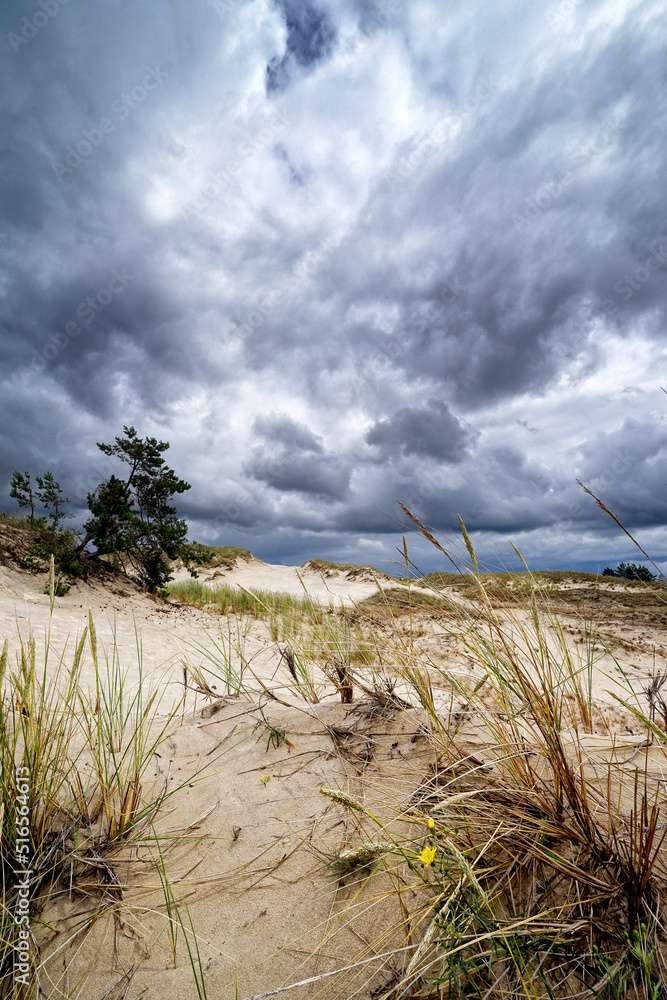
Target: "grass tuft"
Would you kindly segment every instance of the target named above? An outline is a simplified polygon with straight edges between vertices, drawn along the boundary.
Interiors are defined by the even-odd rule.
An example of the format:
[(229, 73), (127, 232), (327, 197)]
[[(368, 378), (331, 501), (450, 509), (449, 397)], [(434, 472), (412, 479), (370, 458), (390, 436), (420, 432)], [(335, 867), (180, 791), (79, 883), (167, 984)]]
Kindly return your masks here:
[[(15, 666), (11, 665), (6, 641), (0, 654), (0, 771), (2, 775), (0, 807), (0, 860), (3, 890), (0, 905), (0, 997), (15, 1000), (38, 995), (43, 957), (41, 951), (54, 929), (54, 917), (49, 908), (55, 900), (84, 894), (93, 904), (76, 932), (82, 937), (104, 911), (122, 905), (125, 890), (115, 868), (131, 848), (143, 843), (164, 803), (181, 788), (157, 783), (152, 773), (156, 753), (171, 732), (179, 705), (161, 715), (157, 693), (145, 694), (139, 661), (139, 683), (130, 687), (115, 646), (108, 656), (99, 649), (93, 620), (91, 616), (68, 661), (52, 654), (49, 623), (42, 657), (33, 636), (20, 637)], [(28, 967), (25, 983), (15, 975), (19, 955), (25, 956)], [(85, 682), (82, 673), (86, 655), (93, 663), (92, 683)], [(55, 574), (52, 559), (50, 575), (51, 614), (55, 604)], [(31, 928), (27, 955), (20, 935), (24, 927)]]
[(204, 584), (197, 580), (188, 580), (171, 583), (168, 588), (168, 595), (170, 599), (197, 607), (216, 611), (224, 615), (232, 614), (263, 618), (267, 618), (273, 615), (299, 613), (308, 614), (314, 612), (317, 606), (308, 598), (258, 589), (251, 591), (223, 584), (215, 587)]
[[(630, 689), (626, 700), (646, 739), (629, 759), (617, 754), (609, 730), (606, 756), (596, 752), (596, 709), (592, 682), (596, 653), (594, 637), (575, 652), (552, 608), (542, 581), (525, 573), (523, 608), (498, 611), (493, 599), (497, 580), (475, 572), (466, 575), (466, 586), (475, 598), (467, 611), (457, 604), (459, 637), (471, 666), (470, 678), (449, 675), (446, 665), (409, 663), (401, 669), (428, 722), (434, 764), (389, 828), (397, 831), (387, 850), (374, 858), (376, 877), (390, 883), (409, 942), (418, 942), (387, 995), (393, 998), (430, 996), (504, 998), (602, 997), (653, 1000), (664, 998), (667, 969), (663, 913), (667, 897), (667, 798), (663, 777), (667, 762), (660, 680), (643, 697)], [(455, 720), (435, 691), (453, 689), (466, 706), (466, 721)], [(417, 836), (404, 822), (427, 806), (427, 832), (418, 819)], [(473, 542), (466, 534), (464, 541), (473, 560)]]

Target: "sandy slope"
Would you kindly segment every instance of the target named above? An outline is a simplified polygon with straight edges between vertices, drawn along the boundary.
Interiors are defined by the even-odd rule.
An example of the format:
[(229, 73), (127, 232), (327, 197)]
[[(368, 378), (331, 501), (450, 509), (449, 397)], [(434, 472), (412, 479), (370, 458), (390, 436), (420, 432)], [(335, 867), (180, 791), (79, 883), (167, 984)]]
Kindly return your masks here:
[[(137, 639), (141, 641), (143, 670), (145, 677), (166, 678), (177, 677), (180, 672), (180, 662), (193, 642), (204, 639), (215, 630), (216, 622), (208, 615), (195, 609), (182, 609), (162, 604), (127, 587), (115, 593), (98, 584), (77, 584), (67, 595), (57, 598), (55, 611), (51, 624), (52, 658), (55, 662), (64, 650), (71, 650), (86, 624), (89, 610), (93, 616), (100, 646), (110, 651), (115, 643), (121, 663), (134, 681), (138, 676)], [(16, 647), (19, 631), (25, 638), (30, 631), (35, 635), (39, 648), (43, 649), (49, 623), (49, 598), (44, 593), (45, 577), (25, 574), (0, 566), (0, 635), (7, 638), (11, 647)]]
[[(346, 714), (339, 705), (320, 707), (309, 714), (276, 706), (268, 712), (272, 722), (285, 728), (292, 746), (268, 749), (259, 714), (244, 702), (232, 702), (212, 719), (186, 718), (159, 763), (163, 778), (179, 781), (211, 754), (208, 777), (179, 793), (178, 804), (162, 818), (159, 829), (164, 836), (194, 825), (188, 850), (177, 850), (168, 857), (176, 896), (188, 910), (199, 936), (209, 998), (243, 997), (342, 966), (363, 949), (358, 936), (364, 921), (352, 932), (344, 927), (343, 906), (336, 902), (336, 884), (319, 861), (324, 853), (335, 853), (347, 835), (343, 812), (320, 794), (320, 786), (347, 787), (354, 772), (335, 750), (325, 726), (346, 724)], [(54, 958), (48, 965), (49, 992), (54, 997), (63, 984), (63, 969), (67, 963), (69, 984), (79, 983), (82, 999), (103, 998), (114, 984), (130, 978), (128, 998), (189, 1000), (196, 996), (191, 970), (181, 945), (175, 968), (168, 942), (161, 893), (141, 888), (156, 881), (142, 878), (138, 852), (120, 872), (134, 888), (127, 893), (120, 926), (111, 913), (100, 920), (86, 940), (76, 938), (60, 953), (66, 933), (74, 934), (88, 902), (77, 896), (75, 910), (79, 912), (53, 944)], [(320, 990), (296, 996), (347, 997), (348, 976)]]
[[(281, 705), (249, 699), (227, 699), (214, 714), (202, 716), (202, 699), (188, 703), (179, 726), (155, 766), (154, 781), (187, 785), (160, 820), (160, 832), (189, 831), (188, 851), (173, 850), (168, 859), (178, 898), (188, 907), (198, 932), (210, 997), (242, 997), (332, 969), (391, 945), (392, 935), (380, 901), (352, 930), (346, 926), (348, 913), (357, 906), (353, 894), (340, 893), (321, 861), (356, 840), (349, 815), (319, 794), (321, 785), (341, 787), (381, 809), (393, 795), (404, 795), (425, 775), (430, 755), (419, 712), (412, 709), (377, 717), (359, 697), (351, 709), (337, 703), (332, 694), (319, 706)], [(47, 997), (60, 997), (65, 986), (85, 1000), (160, 1000), (167, 996), (182, 1000), (197, 996), (182, 945), (174, 967), (168, 944), (162, 901), (153, 876), (147, 881), (143, 854), (131, 853), (120, 875), (127, 884), (123, 909), (100, 919), (85, 940), (76, 933), (94, 900), (78, 895), (57, 905), (73, 940), (57, 935), (43, 988)], [(50, 638), (56, 654), (76, 640), (91, 609), (102, 646), (117, 645), (119, 658), (137, 680), (137, 633), (143, 650), (144, 671), (148, 684), (160, 683), (168, 701), (182, 694), (182, 661), (198, 662), (202, 646), (211, 646), (228, 620), (193, 608), (163, 605), (121, 583), (115, 593), (99, 585), (79, 585), (57, 601)], [(377, 585), (338, 574), (328, 577), (294, 567), (272, 566), (253, 560), (211, 580), (302, 594), (301, 576), (312, 595), (323, 602), (351, 603), (373, 594)], [(43, 593), (44, 579), (0, 567), (0, 634), (17, 646), (17, 629), (43, 639), (49, 618), (49, 598)], [(427, 619), (410, 634), (397, 625), (396, 652), (412, 643), (422, 665), (433, 662), (464, 675), (471, 667), (460, 642)], [(354, 994), (368, 1000), (374, 988), (391, 980), (392, 967), (381, 960), (375, 966), (288, 994), (299, 998), (341, 1000)], [(633, 628), (622, 622), (606, 630), (628, 646), (623, 659), (639, 683), (655, 668), (655, 649), (665, 647), (662, 631)], [(246, 650), (258, 679), (270, 682), (281, 667), (279, 650), (264, 622), (253, 622), (246, 637)], [(591, 734), (591, 751), (605, 759), (616, 748), (631, 760), (637, 744), (620, 713), (607, 706), (600, 710), (599, 720), (616, 725), (621, 737)], [(596, 695), (604, 700), (613, 658), (602, 650), (595, 678)], [(580, 608), (564, 622), (573, 645), (580, 641)], [(266, 721), (283, 731), (287, 742), (272, 747)], [(472, 720), (462, 719), (476, 750), (481, 740)], [(187, 781), (204, 763), (209, 764), (203, 779)]]
[[(176, 698), (182, 694), (183, 663), (203, 663), (201, 648), (211, 649), (228, 627), (228, 619), (202, 610), (155, 600), (120, 581), (113, 590), (98, 583), (75, 585), (67, 595), (56, 599), (56, 610), (51, 625), (51, 659), (54, 664), (63, 651), (72, 648), (92, 612), (100, 645), (109, 652), (114, 645), (131, 681), (137, 681), (140, 644), (143, 675), (165, 683), (165, 692)], [(593, 682), (597, 697), (610, 703), (609, 690), (621, 693), (615, 661), (619, 657), (634, 683), (644, 685), (667, 653), (667, 633), (664, 627), (601, 617), (596, 605), (563, 610), (560, 618), (572, 650), (585, 646), (585, 617), (595, 618), (605, 640), (597, 649)], [(321, 574), (303, 567), (273, 565), (254, 560), (240, 563), (231, 571), (207, 570), (199, 578), (212, 586), (221, 583), (301, 595), (305, 592), (324, 605), (349, 605), (363, 600), (379, 590), (376, 583), (349, 578), (343, 573)], [(0, 566), (0, 638), (7, 638), (13, 651), (18, 647), (18, 636), (33, 633), (42, 649), (49, 624), (49, 597), (44, 593), (46, 578)], [(422, 622), (409, 636), (424, 664), (431, 662), (465, 675), (470, 663), (457, 639), (430, 620)], [(265, 622), (255, 621), (245, 627), (245, 651), (257, 676), (267, 682), (284, 673), (278, 644), (272, 640)], [(518, 608), (512, 611), (517, 621), (529, 622), (529, 611)], [(179, 578), (189, 578), (183, 570)]]
[[(220, 584), (242, 587), (251, 591), (260, 589), (289, 594), (300, 597), (307, 595), (316, 601), (325, 605), (331, 604), (335, 606), (348, 605), (371, 596), (379, 588), (372, 580), (350, 579), (345, 573), (333, 572), (325, 576), (305, 565), (301, 567), (266, 563), (256, 559), (240, 560), (233, 569), (227, 571), (215, 570), (205, 570), (199, 573), (200, 581), (214, 587)], [(188, 579), (189, 575), (186, 570), (179, 570), (176, 579)], [(378, 580), (384, 580), (383, 575), (378, 573)]]

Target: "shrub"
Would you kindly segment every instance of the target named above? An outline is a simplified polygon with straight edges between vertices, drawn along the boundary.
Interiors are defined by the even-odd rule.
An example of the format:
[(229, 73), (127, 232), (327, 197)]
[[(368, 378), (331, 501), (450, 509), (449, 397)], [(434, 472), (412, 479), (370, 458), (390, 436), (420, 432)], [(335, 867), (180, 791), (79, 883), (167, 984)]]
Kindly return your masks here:
[(53, 557), (56, 571), (60, 578), (79, 579), (87, 578), (90, 568), (81, 554), (78, 537), (73, 531), (61, 531), (53, 530), (45, 526), (43, 522), (37, 522), (33, 539), (23, 561), (23, 567), (32, 571), (45, 569), (48, 565), (49, 559)]
[(49, 471), (42, 476), (37, 476), (37, 497), (44, 509), (49, 522), (49, 526), (53, 531), (57, 531), (61, 522), (69, 516), (64, 510), (64, 505), (70, 502), (68, 498), (64, 497), (62, 488), (51, 471)]
[(36, 478), (37, 488), (33, 491), (31, 473), (27, 471), (23, 472), (16, 470), (12, 473), (10, 487), (10, 496), (15, 499), (19, 507), (28, 511), (28, 520), (31, 526), (44, 521), (36, 516), (36, 501), (43, 507), (48, 525), (53, 531), (57, 531), (61, 522), (68, 516), (64, 509), (64, 505), (70, 502), (63, 494), (62, 488), (50, 470)]
[(30, 472), (23, 472), (16, 470), (12, 473), (10, 487), (10, 497), (15, 500), (20, 508), (28, 510), (29, 512), (28, 516), (30, 524), (33, 524), (35, 519), (35, 498), (32, 485)]

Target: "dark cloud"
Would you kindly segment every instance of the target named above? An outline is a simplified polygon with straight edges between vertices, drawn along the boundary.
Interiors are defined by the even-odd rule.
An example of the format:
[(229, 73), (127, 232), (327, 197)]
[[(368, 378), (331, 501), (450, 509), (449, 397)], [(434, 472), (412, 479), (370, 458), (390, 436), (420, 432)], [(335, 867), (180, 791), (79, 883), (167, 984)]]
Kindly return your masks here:
[(596, 546), (609, 546), (612, 528), (576, 486), (576, 476), (589, 483), (659, 551), (667, 550), (665, 404), (658, 387), (667, 357), (667, 208), (667, 91), (664, 12), (659, 0), (639, 0), (630, 11), (612, 0), (489, 4), (427, 0), (417, 6), (388, 0), (212, 0), (205, 4), (114, 1), (85, 5), (59, 0), (34, 5), (8, 0), (0, 11), (0, 475), (6, 482), (13, 467), (55, 468), (80, 506), (106, 467), (94, 441), (110, 439), (125, 421), (172, 441), (171, 461), (194, 486), (183, 507), (202, 538), (251, 537), (260, 553), (283, 559), (320, 552), (387, 561), (404, 526), (396, 502), (406, 500), (445, 533), (462, 513), (489, 551), (517, 536), (537, 562), (596, 561)]
[(323, 450), (321, 439), (303, 424), (285, 415), (277, 414), (257, 417), (253, 426), (257, 435), (266, 440), (281, 444), (296, 451), (301, 450), (308, 453), (316, 453), (321, 454)]
[(390, 417), (377, 421), (365, 435), (366, 442), (378, 449), (383, 458), (388, 459), (397, 455), (425, 456), (448, 462), (456, 462), (464, 455), (470, 435), (445, 404), (437, 400), (430, 400), (425, 407), (404, 407), (398, 410)]
[(253, 449), (251, 457), (244, 467), (247, 474), (275, 490), (340, 501), (344, 499), (349, 491), (351, 471), (348, 463), (334, 453), (325, 451), (319, 438), (303, 425), (286, 417), (259, 417), (255, 422), (255, 430), (258, 436), (269, 442), (269, 446), (261, 445)]
[(266, 86), (269, 93), (285, 89), (288, 85), (295, 66), (307, 70), (321, 60), (330, 55), (336, 40), (336, 29), (325, 11), (320, 9), (309, 0), (274, 0), (276, 6), (281, 12), (284, 18), (287, 30), (286, 51), (281, 57), (275, 56), (270, 60), (266, 70)]
[(667, 427), (663, 421), (652, 422), (630, 417), (623, 421), (620, 427), (610, 431), (601, 431), (582, 447), (582, 476), (598, 495), (603, 495), (609, 507), (623, 520), (636, 526), (662, 526), (667, 518)]

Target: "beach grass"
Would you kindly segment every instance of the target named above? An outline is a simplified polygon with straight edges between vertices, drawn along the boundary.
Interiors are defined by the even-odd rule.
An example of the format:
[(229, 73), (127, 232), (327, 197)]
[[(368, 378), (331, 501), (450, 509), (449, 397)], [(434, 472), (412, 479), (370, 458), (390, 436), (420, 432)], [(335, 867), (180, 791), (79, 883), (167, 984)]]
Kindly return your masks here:
[(210, 586), (195, 579), (170, 583), (168, 587), (168, 598), (174, 601), (217, 612), (223, 615), (235, 614), (258, 618), (269, 618), (276, 615), (287, 614), (315, 614), (321, 611), (320, 607), (305, 594), (301, 596), (258, 589), (249, 590), (224, 584), (217, 586)]
[[(122, 908), (125, 889), (117, 867), (130, 851), (155, 842), (153, 824), (167, 802), (180, 792), (183, 784), (166, 785), (153, 774), (155, 757), (176, 726), (179, 703), (164, 708), (157, 690), (147, 691), (142, 678), (140, 644), (138, 648), (138, 679), (130, 684), (128, 672), (121, 664), (115, 645), (109, 652), (99, 647), (92, 615), (68, 656), (65, 649), (56, 654), (51, 645), (51, 624), (55, 603), (55, 577), (52, 559), (50, 578), (50, 619), (42, 653), (33, 636), (19, 636), (16, 663), (11, 663), (6, 640), (0, 654), (0, 769), (2, 776), (0, 805), (2, 890), (0, 905), (0, 997), (16, 1000), (41, 996), (46, 957), (41, 950), (59, 924), (51, 909), (54, 902), (85, 896), (90, 904), (68, 944), (83, 938), (102, 914)], [(84, 680), (84, 661), (93, 667)]]
[[(637, 731), (623, 753), (623, 733), (611, 730), (596, 702), (593, 680), (598, 648), (593, 629), (583, 645), (574, 649), (538, 578), (528, 582), (522, 611), (498, 611), (488, 577), (470, 570), (476, 600), (467, 611), (453, 604), (460, 636), (472, 668), (468, 679), (450, 673), (447, 667), (413, 657), (397, 668), (424, 713), (432, 757), (428, 772), (407, 792), (405, 776), (396, 775), (396, 790), (388, 779), (385, 814), (392, 799), (402, 800), (398, 814), (380, 816), (339, 794), (339, 807), (366, 823), (359, 829), (361, 869), (355, 872), (355, 846), (346, 848), (334, 870), (356, 874), (351, 890), (361, 913), (381, 905), (387, 930), (373, 947), (394, 957), (388, 997), (529, 998), (591, 997), (664, 1000), (667, 969), (663, 916), (667, 895), (667, 797), (663, 777), (667, 763), (667, 714), (658, 681), (650, 694), (635, 688), (619, 665), (619, 678), (626, 691), (615, 699), (631, 714)], [(387, 899), (395, 898), (395, 920), (386, 920)], [(457, 711), (442, 693), (449, 691), (457, 695)], [(366, 857), (378, 837), (383, 847)]]

